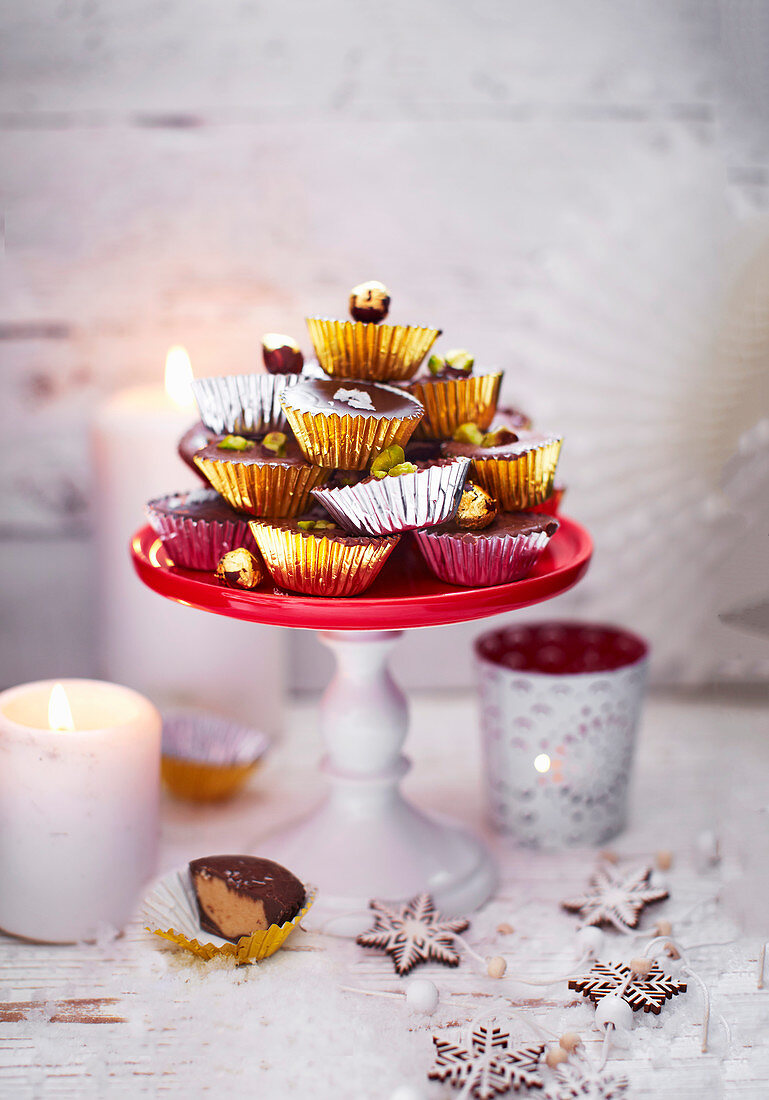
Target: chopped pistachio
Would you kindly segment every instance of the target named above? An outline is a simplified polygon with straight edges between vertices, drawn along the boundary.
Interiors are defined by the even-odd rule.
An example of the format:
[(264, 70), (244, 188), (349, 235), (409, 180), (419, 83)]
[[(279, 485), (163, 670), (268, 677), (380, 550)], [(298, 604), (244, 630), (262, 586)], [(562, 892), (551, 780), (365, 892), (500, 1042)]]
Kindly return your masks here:
[(447, 364), (445, 359), (441, 356), (437, 354), (432, 354), (428, 360), (427, 366), (430, 372), (436, 375), (440, 373), (444, 370)]
[(321, 519), (316, 520), (301, 520), (297, 521), (297, 526), (303, 531), (325, 530), (333, 528), (337, 525), (332, 521)]
[(218, 449), (242, 452), (249, 449), (253, 446), (253, 442), (247, 438), (237, 435), (227, 435), (216, 444)]
[(483, 445), (484, 434), (475, 422), (465, 422), (458, 426), (453, 435), (453, 440), (460, 443), (464, 443), (479, 446)]
[(373, 477), (380, 479), (387, 475), (393, 467), (403, 463), (405, 458), (403, 448), (396, 444), (394, 444), (386, 448), (375, 457), (371, 465), (370, 472)]
[(446, 353), (445, 357), (447, 365), (454, 370), (469, 374), (472, 370), (474, 365), (474, 356), (465, 349), (453, 349)]
[(271, 451), (278, 457), (283, 457), (286, 452), (287, 437), (284, 433), (275, 431), (267, 434), (262, 441), (262, 446)]
[(404, 474), (417, 472), (417, 466), (411, 462), (405, 461), (393, 467), (388, 471), (388, 477), (400, 476)]

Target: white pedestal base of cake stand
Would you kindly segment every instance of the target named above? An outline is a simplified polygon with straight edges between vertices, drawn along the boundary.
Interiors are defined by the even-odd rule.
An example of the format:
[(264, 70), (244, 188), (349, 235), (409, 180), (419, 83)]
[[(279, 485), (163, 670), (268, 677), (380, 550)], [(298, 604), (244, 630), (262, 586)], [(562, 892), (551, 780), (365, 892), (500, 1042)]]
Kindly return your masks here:
[(423, 890), (431, 893), (441, 914), (462, 915), (479, 907), (492, 895), (497, 880), (494, 865), (483, 845), (466, 831), (451, 823), (423, 813), (404, 799), (399, 786), (411, 764), (401, 751), (407, 734), (408, 710), (404, 695), (392, 678), (386, 661), (401, 631), (319, 631), (319, 637), (336, 654), (337, 670), (321, 701), (320, 724), (327, 751), (322, 767), (331, 787), (325, 802), (308, 817), (283, 832), (266, 837), (258, 846), (258, 853), (287, 865), (306, 882), (323, 887), (306, 923), (312, 927), (335, 916), (334, 931), (357, 931), (369, 923), (360, 913), (373, 897), (394, 901), (406, 900)]

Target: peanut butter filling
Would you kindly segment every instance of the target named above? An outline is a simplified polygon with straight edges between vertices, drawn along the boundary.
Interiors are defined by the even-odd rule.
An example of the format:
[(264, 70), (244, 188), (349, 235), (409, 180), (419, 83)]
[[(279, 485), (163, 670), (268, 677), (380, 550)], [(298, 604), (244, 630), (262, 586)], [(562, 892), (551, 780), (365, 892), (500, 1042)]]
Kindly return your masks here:
[(266, 930), (269, 926), (265, 911), (264, 902), (231, 890), (223, 879), (203, 873), (195, 874), (194, 884), (200, 908), (210, 924), (219, 929), (221, 937), (234, 940), (257, 931)]

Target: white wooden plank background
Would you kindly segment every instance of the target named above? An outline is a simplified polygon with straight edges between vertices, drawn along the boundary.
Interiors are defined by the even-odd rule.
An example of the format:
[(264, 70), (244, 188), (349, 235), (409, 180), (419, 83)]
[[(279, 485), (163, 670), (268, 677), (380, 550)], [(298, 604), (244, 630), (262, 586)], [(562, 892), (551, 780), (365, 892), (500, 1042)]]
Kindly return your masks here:
[[(401, 1003), (339, 992), (340, 985), (391, 991), (404, 987), (387, 963), (344, 940), (298, 931), (281, 952), (257, 968), (238, 969), (194, 962), (149, 942), (135, 925), (123, 939), (108, 945), (52, 949), (0, 938), (0, 1095), (16, 1098), (199, 1095), (273, 1098), (312, 1095), (321, 1100), (386, 1100), (398, 1083), (411, 1082), (435, 1100), (451, 1096), (450, 1089), (426, 1083), (432, 1024), (468, 1020), (470, 1013), (451, 1003), (485, 1005), (502, 991), (524, 1013), (555, 1032), (573, 1028), (585, 1035), (591, 1054), (598, 1048), (589, 1030), (593, 1011), (562, 984), (542, 990), (481, 977), (467, 960), (455, 972), (436, 966), (418, 971), (437, 981), (444, 1005), (431, 1023), (409, 1014)], [(734, 942), (692, 951), (692, 964), (710, 986), (714, 1011), (727, 1017), (733, 1035), (729, 1047), (715, 1018), (711, 1027), (711, 1054), (699, 1054), (699, 997), (695, 990), (673, 1001), (658, 1020), (638, 1018), (627, 1049), (616, 1051), (617, 1064), (631, 1077), (631, 1098), (665, 1100), (683, 1097), (763, 1099), (769, 1090), (769, 990), (756, 990), (757, 928), (766, 930), (765, 869), (750, 882), (758, 904), (747, 936), (737, 930), (728, 904), (714, 900), (743, 862), (750, 870), (761, 841), (755, 830), (756, 808), (765, 802), (769, 768), (766, 699), (759, 693), (753, 700), (654, 698), (647, 708), (637, 766), (630, 827), (614, 846), (620, 856), (644, 857), (663, 847), (674, 850), (670, 901), (646, 913), (681, 918), (698, 901), (707, 902), (679, 931), (685, 945)], [(473, 919), (468, 938), (484, 954), (506, 952), (511, 975), (540, 976), (567, 972), (571, 963), (575, 921), (558, 909), (558, 901), (583, 886), (595, 857), (587, 851), (546, 854), (523, 852), (493, 841), (504, 875), (498, 897)], [(245, 844), (310, 805), (319, 795), (313, 708), (309, 704), (293, 707), (290, 737), (244, 797), (224, 808), (194, 809), (167, 801), (163, 817), (163, 865), (168, 869), (198, 855)], [(418, 697), (410, 746), (416, 762), (407, 787), (420, 802), (482, 828), (475, 704), (469, 696)], [(694, 855), (699, 832), (715, 828), (724, 844), (724, 862), (716, 870), (699, 871)], [(631, 957), (633, 944), (610, 937), (606, 957)], [(501, 919), (512, 923), (516, 933), (501, 939), (494, 930)]]

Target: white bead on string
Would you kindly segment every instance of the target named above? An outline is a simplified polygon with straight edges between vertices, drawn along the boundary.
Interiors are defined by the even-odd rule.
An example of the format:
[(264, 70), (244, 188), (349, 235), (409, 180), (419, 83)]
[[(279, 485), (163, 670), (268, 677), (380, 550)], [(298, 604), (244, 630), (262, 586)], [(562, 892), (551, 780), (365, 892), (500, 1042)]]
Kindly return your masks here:
[(436, 986), (431, 980), (423, 978), (417, 978), (410, 981), (406, 986), (405, 995), (407, 1005), (415, 1012), (426, 1015), (432, 1015), (438, 1006), (440, 999), (439, 992)]
[(598, 1028), (614, 1027), (615, 1031), (627, 1031), (631, 1029), (633, 1022), (633, 1011), (629, 1003), (618, 993), (611, 993), (600, 999), (596, 1007), (595, 1022)]
[(587, 955), (587, 957), (598, 957), (602, 950), (605, 940), (605, 936), (601, 929), (592, 925), (587, 925), (577, 930), (576, 941), (582, 955)]

